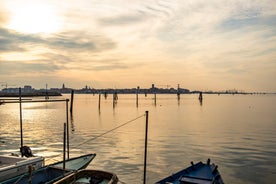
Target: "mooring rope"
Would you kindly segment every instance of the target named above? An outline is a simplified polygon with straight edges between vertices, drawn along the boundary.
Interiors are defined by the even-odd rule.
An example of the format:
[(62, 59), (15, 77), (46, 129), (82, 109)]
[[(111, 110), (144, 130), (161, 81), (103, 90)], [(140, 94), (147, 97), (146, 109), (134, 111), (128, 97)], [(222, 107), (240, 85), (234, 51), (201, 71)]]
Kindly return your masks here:
[[(124, 126), (135, 121), (140, 118), (145, 116), (145, 114), (144, 114), (142, 115), (141, 115), (137, 117), (122, 124), (116, 127), (101, 134), (97, 136), (87, 140), (79, 144), (78, 146), (74, 147), (69, 147), (71, 148), (75, 148), (73, 149), (77, 148), (86, 143), (92, 141), (105, 135), (111, 132)], [(54, 158), (58, 157), (59, 157), (64, 153), (60, 154), (56, 156), (53, 158), (49, 158), (48, 157), (47, 161), (52, 160), (56, 160)]]
[(122, 184), (126, 184), (128, 183), (121, 181), (119, 178), (118, 182)]
[(97, 136), (87, 140), (81, 143), (76, 147), (73, 148), (77, 148), (82, 145), (86, 143), (94, 140), (98, 138), (103, 136), (104, 135), (109, 133), (126, 125), (146, 115), (144, 114), (140, 116), (126, 122), (116, 127), (101, 134)]

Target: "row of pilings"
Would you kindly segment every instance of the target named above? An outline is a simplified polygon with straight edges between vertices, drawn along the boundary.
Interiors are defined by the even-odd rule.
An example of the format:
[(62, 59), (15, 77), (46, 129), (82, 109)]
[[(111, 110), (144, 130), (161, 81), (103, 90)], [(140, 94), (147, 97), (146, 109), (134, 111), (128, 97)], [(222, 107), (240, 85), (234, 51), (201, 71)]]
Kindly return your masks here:
[[(71, 115), (73, 112), (73, 108), (74, 94), (74, 90), (71, 91), (70, 110)], [(113, 96), (113, 107), (114, 109), (116, 105), (118, 100), (118, 93), (116, 91), (112, 94)], [(137, 87), (136, 94), (136, 106), (138, 109), (139, 103), (139, 87)], [(100, 93), (97, 94), (99, 95), (98, 102), (98, 108), (100, 111), (101, 107), (101, 98), (102, 94)], [(199, 96), (198, 99), (200, 103), (200, 105), (202, 105), (203, 97), (203, 93), (201, 92), (199, 92)], [(154, 96), (153, 101), (154, 99), (154, 104), (156, 107), (157, 103), (157, 93), (155, 92), (153, 94)], [(180, 101), (180, 97), (181, 93), (179, 92), (177, 92), (177, 98), (178, 102)], [(107, 98), (107, 94), (106, 91), (103, 95), (105, 99)], [(147, 97), (147, 93), (145, 93), (146, 98)]]

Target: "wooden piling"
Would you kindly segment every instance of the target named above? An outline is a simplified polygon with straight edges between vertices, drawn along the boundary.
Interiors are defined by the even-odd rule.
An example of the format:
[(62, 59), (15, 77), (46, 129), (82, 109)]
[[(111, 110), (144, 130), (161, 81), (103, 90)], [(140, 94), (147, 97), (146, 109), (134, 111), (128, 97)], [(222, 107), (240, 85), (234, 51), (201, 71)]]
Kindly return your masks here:
[(71, 115), (73, 112), (73, 106), (74, 94), (74, 90), (72, 90), (71, 93), (71, 97), (70, 110)]
[(156, 92), (154, 92), (154, 103), (156, 107)]
[(68, 105), (69, 99), (66, 99), (66, 120), (67, 134), (67, 159), (69, 159), (69, 120), (68, 109)]
[(147, 157), (147, 147), (148, 131), (148, 111), (145, 112), (146, 117), (146, 121), (145, 132), (145, 143), (144, 158), (144, 171), (143, 184), (146, 184), (146, 173)]
[(177, 98), (179, 102), (180, 99), (180, 85), (178, 83), (177, 94)]
[(64, 123), (64, 127), (63, 138), (63, 171), (65, 175), (65, 167), (66, 153), (66, 123)]
[(202, 102), (203, 98), (202, 93), (201, 91), (199, 94), (199, 100), (201, 100)]
[(117, 103), (118, 97), (117, 91), (116, 90), (113, 94), (113, 108), (115, 108), (115, 104)]
[[(20, 148), (24, 147), (23, 146), (23, 132), (22, 117), (22, 100), (21, 87), (19, 87), (19, 99), (20, 113), (20, 131), (21, 139), (20, 137), (21, 141), (21, 147)], [(21, 151), (21, 157), (23, 157), (23, 153)]]
[(101, 103), (101, 93), (99, 93), (99, 99), (98, 104), (98, 108), (100, 111)]
[(199, 100), (201, 106), (202, 104), (203, 98), (202, 93), (201, 91), (199, 94)]
[(137, 86), (136, 95), (136, 106), (138, 109), (138, 98), (139, 90), (139, 86)]

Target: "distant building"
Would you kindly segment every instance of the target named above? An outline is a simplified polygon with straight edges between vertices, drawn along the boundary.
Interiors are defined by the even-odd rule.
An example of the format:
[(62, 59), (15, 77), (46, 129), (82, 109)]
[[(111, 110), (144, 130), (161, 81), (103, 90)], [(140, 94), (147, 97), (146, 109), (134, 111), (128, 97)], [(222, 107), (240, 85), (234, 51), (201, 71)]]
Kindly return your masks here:
[(22, 90), (22, 92), (28, 93), (33, 92), (33, 90), (32, 86), (28, 85), (25, 85)]
[(6, 88), (1, 90), (3, 91), (1, 92), (8, 93), (18, 93), (19, 92), (19, 88)]

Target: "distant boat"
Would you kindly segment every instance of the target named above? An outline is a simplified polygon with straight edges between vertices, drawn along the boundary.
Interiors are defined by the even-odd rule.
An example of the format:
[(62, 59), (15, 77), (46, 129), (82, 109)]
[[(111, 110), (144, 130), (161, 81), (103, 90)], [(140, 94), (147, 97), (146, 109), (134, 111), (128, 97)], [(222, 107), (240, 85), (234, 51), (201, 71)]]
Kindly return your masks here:
[(44, 158), (39, 156), (40, 157), (32, 157), (26, 158), (28, 157), (22, 157), (11, 155), (0, 155), (0, 182), (16, 176), (21, 175), (28, 172), (28, 169), (29, 165), (36, 169), (40, 168), (44, 166)]
[(208, 159), (206, 164), (199, 162), (195, 164), (194, 165), (191, 161), (192, 165), (191, 166), (174, 174), (163, 179), (155, 183), (158, 184), (224, 184), (216, 165), (214, 164), (210, 164), (210, 159)]
[(20, 184), (25, 184), (29, 183), (36, 184), (47, 183), (49, 184), (61, 179), (61, 178), (70, 174), (77, 170), (83, 169), (87, 167), (91, 161), (95, 158), (96, 154), (86, 154), (88, 155), (84, 155), (66, 160), (65, 163), (65, 170), (63, 170), (63, 161), (57, 162), (53, 164), (40, 168), (36, 170), (33, 170), (33, 168), (29, 167), (29, 173), (18, 176), (1, 182), (1, 184), (15, 184), (13, 183)]
[(85, 169), (81, 170), (80, 170), (75, 173), (70, 174), (54, 183), (52, 184), (81, 184), (79, 183), (86, 184), (117, 184), (118, 182), (118, 178), (116, 174), (110, 172), (98, 170), (94, 170)]

